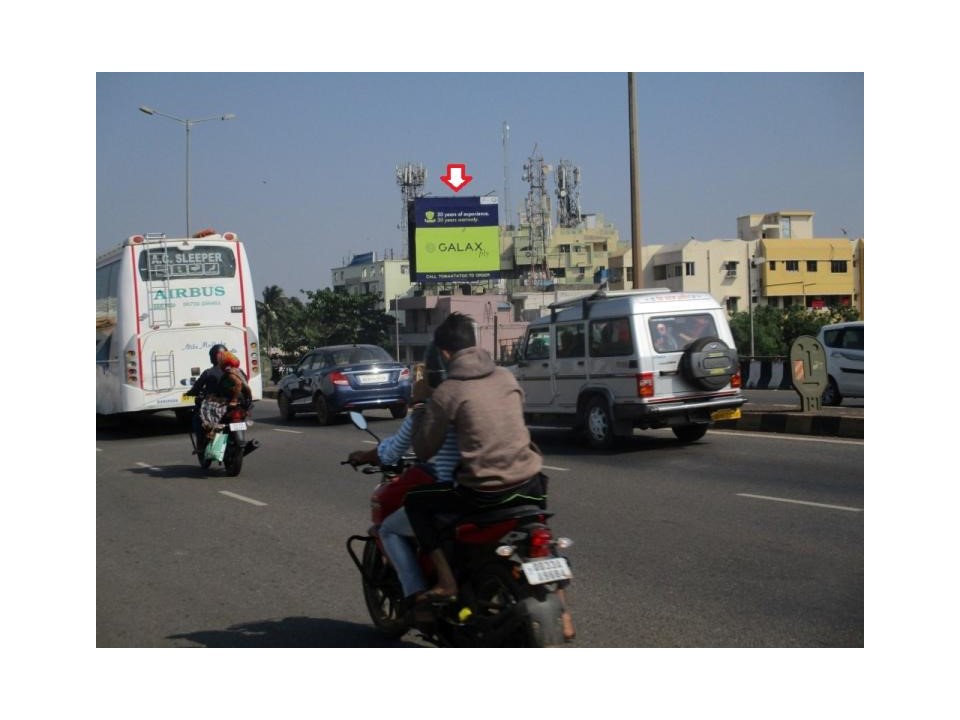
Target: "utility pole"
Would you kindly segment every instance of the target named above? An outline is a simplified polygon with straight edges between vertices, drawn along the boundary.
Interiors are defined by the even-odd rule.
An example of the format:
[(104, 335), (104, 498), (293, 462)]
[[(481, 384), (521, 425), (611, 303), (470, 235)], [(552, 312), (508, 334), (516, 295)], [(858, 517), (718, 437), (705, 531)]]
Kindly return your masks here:
[(631, 231), (632, 253), (633, 289), (639, 289), (643, 287), (641, 255), (642, 240), (641, 235), (641, 211), (638, 176), (638, 164), (635, 84), (634, 73), (628, 73), (629, 133), (630, 168), (631, 220), (632, 226)]

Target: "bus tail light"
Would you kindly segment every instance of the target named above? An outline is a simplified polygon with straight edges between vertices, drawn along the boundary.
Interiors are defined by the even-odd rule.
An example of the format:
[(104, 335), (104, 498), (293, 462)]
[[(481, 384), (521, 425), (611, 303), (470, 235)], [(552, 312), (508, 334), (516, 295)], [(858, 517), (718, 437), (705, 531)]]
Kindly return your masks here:
[(139, 384), (139, 380), (137, 356), (136, 352), (133, 350), (128, 350), (125, 354), (125, 382), (128, 384), (135, 385)]
[(259, 345), (256, 340), (249, 340), (247, 349), (250, 373), (251, 377), (259, 375), (260, 371)]
[(650, 372), (642, 373), (636, 375), (638, 397), (645, 398), (653, 397), (654, 393), (654, 374)]

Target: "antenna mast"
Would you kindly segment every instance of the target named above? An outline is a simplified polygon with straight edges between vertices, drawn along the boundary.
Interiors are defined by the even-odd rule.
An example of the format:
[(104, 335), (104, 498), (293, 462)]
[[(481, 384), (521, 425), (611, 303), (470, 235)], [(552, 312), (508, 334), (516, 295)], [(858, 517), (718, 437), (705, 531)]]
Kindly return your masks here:
[(507, 229), (511, 224), (510, 198), (509, 187), (509, 158), (508, 151), (510, 126), (504, 120), (502, 128), (503, 159), (504, 167), (504, 211), (503, 218), (504, 228)]

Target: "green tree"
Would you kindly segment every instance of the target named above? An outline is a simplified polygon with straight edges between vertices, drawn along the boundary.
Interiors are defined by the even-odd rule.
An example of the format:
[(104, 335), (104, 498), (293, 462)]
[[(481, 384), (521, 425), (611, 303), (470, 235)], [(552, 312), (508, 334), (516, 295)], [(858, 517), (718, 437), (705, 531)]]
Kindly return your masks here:
[[(805, 335), (816, 336), (823, 325), (852, 320), (856, 320), (859, 316), (856, 308), (845, 306), (836, 306), (818, 310), (812, 310), (796, 305), (783, 309), (762, 305), (754, 307), (754, 357), (788, 357), (791, 346), (798, 336)], [(734, 313), (729, 322), (738, 352), (742, 356), (750, 356), (750, 316), (748, 312)]]
[(329, 289), (302, 291), (308, 298), (303, 310), (300, 338), (306, 347), (358, 343), (379, 345), (387, 350), (394, 319), (376, 307), (382, 300), (380, 294), (366, 294), (358, 295), (336, 292)]

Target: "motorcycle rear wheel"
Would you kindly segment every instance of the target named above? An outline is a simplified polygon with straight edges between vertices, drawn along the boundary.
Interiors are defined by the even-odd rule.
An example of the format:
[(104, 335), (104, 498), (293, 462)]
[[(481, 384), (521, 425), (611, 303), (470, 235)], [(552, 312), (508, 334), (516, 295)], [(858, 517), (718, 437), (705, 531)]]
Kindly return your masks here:
[[(486, 565), (474, 574), (473, 582), (478, 608), (485, 618), (493, 618), (506, 613), (519, 613), (517, 606), (529, 598), (542, 600), (547, 592), (541, 587), (532, 587), (514, 578), (511, 568), (503, 564), (492, 563)], [(563, 644), (562, 633), (559, 617), (547, 627), (523, 613), (523, 619), (503, 640), (503, 647), (555, 647)]]
[(374, 539), (368, 539), (364, 548), (362, 560), (362, 578), (364, 599), (372, 621), (379, 631), (387, 637), (398, 638), (406, 633), (409, 628), (401, 609), (403, 597), (401, 585), (394, 569), (386, 563)]
[(242, 448), (231, 440), (228, 444), (224, 456), (223, 463), (226, 471), (226, 475), (230, 477), (235, 477), (239, 475), (242, 467), (244, 454)]

